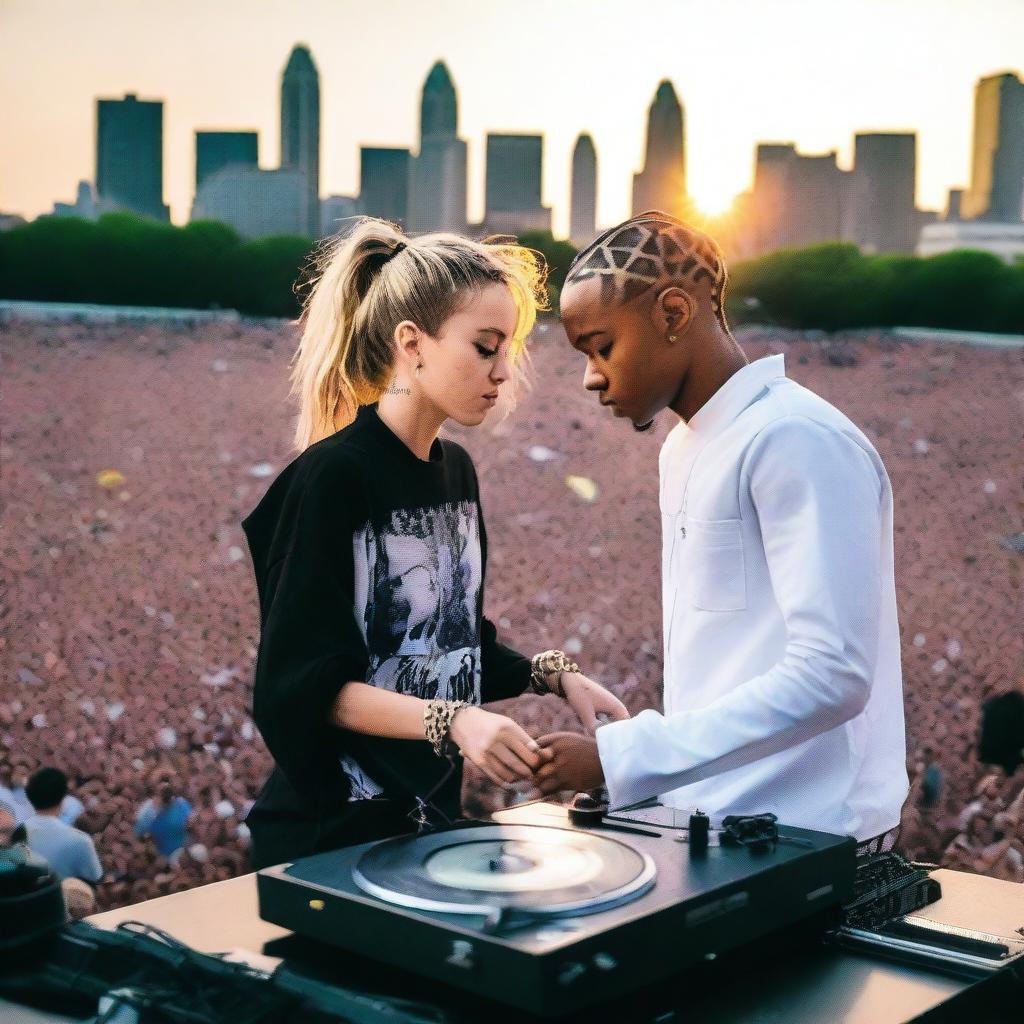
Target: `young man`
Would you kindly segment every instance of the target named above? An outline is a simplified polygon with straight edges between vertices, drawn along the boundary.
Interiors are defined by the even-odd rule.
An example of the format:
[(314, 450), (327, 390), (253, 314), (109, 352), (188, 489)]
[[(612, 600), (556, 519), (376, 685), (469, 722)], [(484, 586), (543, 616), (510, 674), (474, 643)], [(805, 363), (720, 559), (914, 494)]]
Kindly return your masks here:
[(706, 235), (662, 213), (642, 214), (605, 233), (577, 255), (561, 295), (561, 314), (569, 340), (587, 359), (584, 386), (641, 432), (647, 430), (658, 412), (668, 407), (679, 420), (660, 453), (660, 500), (663, 535), (664, 716), (652, 710), (597, 728), (595, 739), (562, 732), (539, 740), (555, 757), (536, 773), (544, 793), (606, 785), (613, 808), (660, 796), (665, 804), (708, 812), (715, 826), (723, 815), (775, 812), (781, 822), (891, 844), (908, 789), (899, 639), (894, 585), (891, 487), (882, 462), (866, 436), (834, 406), (786, 377), (782, 354), (749, 363), (728, 330), (723, 306), (727, 272), (718, 246)]
[(28, 782), (26, 792), (35, 813), (24, 822), (27, 846), (47, 860), (52, 870), (63, 879), (77, 878), (90, 883), (97, 883), (103, 875), (93, 840), (89, 835), (61, 820), (61, 806), (68, 789), (67, 776), (57, 768), (44, 767), (35, 773)]

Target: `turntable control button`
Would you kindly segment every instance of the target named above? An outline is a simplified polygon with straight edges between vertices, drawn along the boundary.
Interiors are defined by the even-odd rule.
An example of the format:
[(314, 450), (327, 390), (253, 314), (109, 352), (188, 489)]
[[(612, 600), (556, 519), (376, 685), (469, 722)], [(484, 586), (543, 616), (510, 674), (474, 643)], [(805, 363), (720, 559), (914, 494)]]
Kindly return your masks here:
[(593, 965), (599, 970), (605, 972), (609, 972), (616, 969), (619, 965), (617, 959), (609, 953), (605, 952), (599, 952), (593, 955), (592, 961)]
[(446, 958), (445, 962), (453, 966), (472, 971), (476, 966), (476, 960), (472, 943), (458, 939), (452, 941), (450, 954)]
[(325, 909), (325, 901), (321, 899), (311, 899), (309, 902), (310, 909), (317, 911), (321, 911)]
[(568, 962), (562, 969), (558, 976), (558, 983), (563, 986), (568, 986), (576, 982), (586, 973), (587, 969), (584, 964), (577, 962)]

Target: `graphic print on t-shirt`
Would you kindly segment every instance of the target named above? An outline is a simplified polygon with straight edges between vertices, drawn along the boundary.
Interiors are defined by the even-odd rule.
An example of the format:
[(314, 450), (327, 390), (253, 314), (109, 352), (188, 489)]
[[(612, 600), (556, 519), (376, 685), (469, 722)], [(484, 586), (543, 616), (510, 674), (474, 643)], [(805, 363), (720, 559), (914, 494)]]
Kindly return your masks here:
[[(365, 682), (393, 691), (427, 699), (461, 700), (480, 704), (480, 659), (478, 605), (482, 577), (477, 505), (467, 501), (430, 507), (395, 510), (384, 524), (367, 525), (354, 534), (355, 610), (367, 647), (369, 665)], [(363, 798), (381, 791), (349, 757), (342, 762), (351, 780), (353, 798)]]

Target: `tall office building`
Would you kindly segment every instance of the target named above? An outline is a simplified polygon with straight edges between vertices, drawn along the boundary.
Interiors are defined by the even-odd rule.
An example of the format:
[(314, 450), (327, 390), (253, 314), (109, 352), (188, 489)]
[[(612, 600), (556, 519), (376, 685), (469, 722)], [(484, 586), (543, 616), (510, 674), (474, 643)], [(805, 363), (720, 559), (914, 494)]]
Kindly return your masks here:
[(592, 240), (596, 233), (596, 212), (597, 166), (596, 153), (592, 138), (588, 133), (582, 133), (577, 139), (572, 156), (572, 169), (570, 227), (569, 238), (573, 245), (580, 247)]
[(303, 177), (304, 206), (303, 233), (316, 237), (320, 227), (319, 184), (320, 146), (320, 97), (318, 73), (308, 47), (297, 46), (292, 50), (282, 77), (280, 121), (281, 136), (280, 157), (281, 168), (298, 171)]
[(159, 220), (169, 221), (169, 211), (163, 200), (162, 140), (163, 101), (140, 101), (135, 94), (126, 94), (123, 100), (97, 99), (96, 187), (99, 199), (109, 208), (116, 207)]
[(551, 210), (542, 204), (543, 136), (530, 134), (488, 133), (486, 141), (485, 207), (485, 229), (490, 232), (517, 234), (528, 231), (551, 231)]
[(83, 180), (78, 182), (76, 200), (72, 203), (67, 203), (56, 201), (50, 216), (59, 217), (76, 217), (88, 220), (95, 220), (103, 210), (98, 205), (91, 183)]
[(971, 184), (963, 198), (962, 211), (965, 219), (983, 219), (1007, 223), (1020, 222), (1024, 217), (1024, 85), (1017, 75), (1008, 72), (980, 79), (976, 86), (975, 97)]
[(916, 133), (863, 133), (855, 135), (855, 153), (851, 184), (850, 236), (866, 253), (912, 253), (917, 242), (916, 187)]
[(361, 146), (360, 151), (360, 182), (359, 209), (362, 214), (398, 222), (404, 227), (407, 223), (410, 150), (406, 148)]
[(762, 143), (757, 146), (753, 189), (748, 201), (751, 247), (754, 252), (763, 252), (784, 247), (795, 247), (836, 240), (842, 237), (844, 204), (847, 188), (847, 176), (839, 169), (835, 151), (820, 155), (798, 154), (794, 143)]
[(208, 175), (228, 166), (242, 166), (254, 168), (258, 166), (258, 133), (254, 131), (195, 131), (195, 186), (197, 190)]
[(632, 209), (634, 215), (647, 210), (657, 209), (678, 217), (685, 217), (688, 209), (685, 175), (685, 143), (684, 112), (671, 82), (666, 79), (660, 83), (648, 114), (644, 169), (633, 176)]
[(467, 173), (467, 144), (457, 137), (458, 105), (455, 88), (446, 65), (439, 60), (432, 68), (426, 79), (421, 98), (419, 151), (410, 164), (408, 219), (408, 230), (415, 232), (441, 231), (466, 232)]
[(277, 235), (308, 235), (305, 185), (305, 177), (300, 171), (285, 168), (269, 170), (252, 167), (229, 165), (207, 175), (197, 190), (191, 216), (192, 220), (215, 220), (229, 225), (244, 238), (258, 238)]
[(347, 234), (354, 224), (354, 219), (360, 214), (358, 197), (343, 195), (329, 195), (321, 200), (321, 236), (328, 236), (338, 234)]

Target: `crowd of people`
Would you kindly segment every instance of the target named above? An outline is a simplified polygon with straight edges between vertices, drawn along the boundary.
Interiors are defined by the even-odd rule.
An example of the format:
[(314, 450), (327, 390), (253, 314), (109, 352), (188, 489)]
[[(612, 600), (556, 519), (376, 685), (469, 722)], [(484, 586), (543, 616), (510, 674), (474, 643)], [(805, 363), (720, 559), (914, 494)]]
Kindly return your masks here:
[[(79, 879), (78, 911), (129, 904), (248, 871), (246, 815), (271, 763), (247, 712), (259, 630), (255, 586), (239, 524), (292, 454), (286, 368), (295, 343), (294, 327), (284, 323), (110, 324), (14, 322), (1, 326), (7, 357), (2, 439), (6, 528), (0, 542), (0, 573), (9, 583), (0, 610), (0, 841), (20, 833)], [(1023, 386), (1018, 352), (916, 341), (878, 332), (832, 337), (750, 327), (737, 333), (749, 359), (783, 351), (788, 374), (834, 403), (865, 430), (888, 467), (895, 497), (896, 561), (912, 790), (904, 811), (900, 846), (912, 859), (1024, 881), (1024, 773), (980, 763), (976, 743), (985, 701), (1022, 686), (1024, 639), (1019, 633), (1022, 469), (1014, 396)], [(489, 539), (488, 612), (506, 641), (528, 653), (558, 646), (576, 659), (588, 675), (610, 686), (634, 713), (657, 702), (661, 689), (660, 528), (656, 454), (671, 423), (658, 422), (645, 449), (625, 425), (605, 417), (582, 385), (583, 365), (553, 321), (540, 324), (532, 342), (534, 381), (508, 418), (448, 432), (469, 449), (478, 468)], [(562, 702), (526, 695), (504, 709), (534, 735), (574, 726)], [(467, 812), (482, 813), (530, 795), (524, 787), (501, 791), (469, 769), (464, 796)]]

